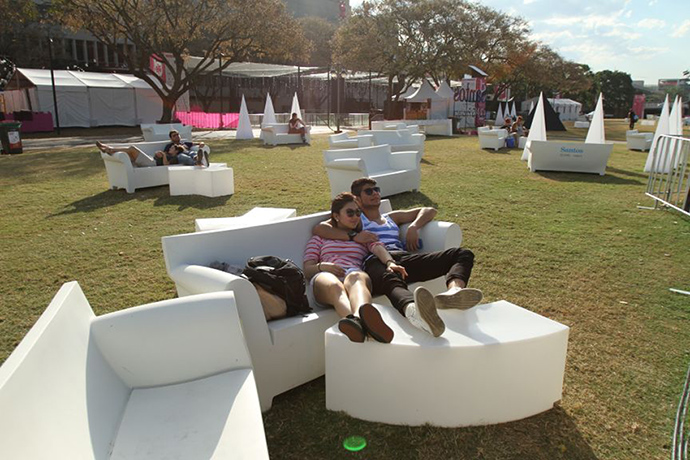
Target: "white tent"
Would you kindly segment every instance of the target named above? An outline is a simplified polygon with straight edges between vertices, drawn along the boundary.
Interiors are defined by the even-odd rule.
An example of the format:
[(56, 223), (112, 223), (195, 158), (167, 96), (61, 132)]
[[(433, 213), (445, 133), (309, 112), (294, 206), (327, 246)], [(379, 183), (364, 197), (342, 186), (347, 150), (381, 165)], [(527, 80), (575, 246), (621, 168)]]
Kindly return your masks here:
[(421, 86), (412, 94), (406, 97), (405, 98), (406, 102), (411, 103), (426, 103), (430, 101), (431, 103), (429, 110), (429, 119), (442, 119), (447, 118), (446, 111), (446, 103), (444, 98), (436, 93), (427, 80), (423, 80)]
[[(144, 123), (154, 123), (162, 116), (162, 101), (155, 91), (144, 81), (130, 74), (113, 74), (54, 70), (56, 96), (59, 110), (60, 126), (65, 127), (85, 127), (115, 125), (135, 126)], [(26, 69), (20, 68), (7, 86), (9, 90), (4, 92), (5, 99), (11, 101), (7, 108), (8, 111), (30, 110), (36, 112), (50, 112), (54, 114), (51, 72), (45, 69)], [(188, 93), (177, 102), (178, 110), (188, 110), (189, 104)]]
[[(669, 98), (667, 94), (664, 102), (659, 120), (658, 119), (657, 125), (650, 150), (645, 164), (644, 171), (649, 172), (652, 170), (653, 156), (658, 140), (661, 135), (666, 135), (670, 134)], [(663, 172), (661, 169), (655, 172)]]
[[(557, 99), (553, 98), (547, 98), (548, 101), (559, 116), (560, 120), (577, 120), (582, 108), (582, 104), (576, 101), (570, 99), (564, 98)], [(528, 111), (528, 106), (530, 114), (533, 107), (536, 97), (522, 102), (522, 111)]]
[(455, 94), (451, 87), (443, 80), (435, 92), (445, 100), (446, 117), (449, 117), (453, 115), (454, 97)]
[(523, 153), (521, 159), (523, 161), (528, 161), (528, 148), (529, 150), (531, 140), (543, 141), (547, 140), (543, 98), (541, 92), (533, 118), (531, 127), (528, 136), (525, 148), (523, 149)]

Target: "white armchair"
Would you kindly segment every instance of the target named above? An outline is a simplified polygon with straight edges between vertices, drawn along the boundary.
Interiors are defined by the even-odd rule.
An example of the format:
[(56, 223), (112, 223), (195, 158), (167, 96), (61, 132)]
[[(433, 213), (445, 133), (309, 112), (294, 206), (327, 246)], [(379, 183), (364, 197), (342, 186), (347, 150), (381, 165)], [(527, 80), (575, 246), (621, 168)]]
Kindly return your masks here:
[(507, 130), (503, 129), (491, 129), (488, 127), (478, 127), (478, 134), (480, 146), (481, 149), (491, 148), (496, 151), (501, 148), (505, 147), (505, 141), (508, 135)]
[(141, 124), (142, 134), (145, 142), (164, 141), (164, 140), (169, 142), (169, 134), (171, 130), (177, 130), (180, 134), (181, 139), (191, 141), (192, 139), (192, 127), (178, 123), (172, 124)]
[(346, 148), (354, 148), (371, 146), (373, 140), (372, 136), (364, 136), (362, 135), (350, 136), (345, 132), (340, 133), (329, 136), (329, 145), (331, 149)]
[(421, 180), (420, 167), (416, 151), (398, 152), (391, 152), (391, 145), (385, 145), (350, 149), (328, 150), (323, 152), (325, 165), (329, 179), (332, 198), (343, 191), (349, 191), (352, 181), (361, 177), (370, 177), (376, 180), (381, 189), (382, 197), (419, 189)]
[(404, 129), (391, 130), (387, 129), (383, 130), (378, 130), (360, 131), (364, 135), (370, 135), (373, 139), (372, 145), (379, 145), (390, 144), (392, 152), (405, 151), (413, 151), (417, 152), (417, 162), (421, 161), (424, 153), (424, 143), (426, 139), (425, 134), (415, 133), (408, 129)]
[(641, 151), (650, 150), (654, 135), (653, 133), (641, 133), (636, 130), (626, 130), (626, 144), (628, 149), (635, 150), (643, 150)]
[(232, 292), (217, 293), (153, 303), (96, 317), (78, 284), (71, 282), (64, 284), (44, 313), (0, 369), (0, 457), (10, 459), (63, 458), (68, 459), (235, 458), (268, 458), (260, 407), (250, 360)]
[[(261, 125), (263, 126), (261, 131), (263, 135), (264, 145), (293, 144), (299, 144), (303, 143), (302, 139), (300, 134), (288, 134), (289, 128), (287, 123), (283, 124), (271, 124)], [(307, 144), (311, 142), (311, 136), (310, 134), (311, 126), (305, 126), (305, 136)]]

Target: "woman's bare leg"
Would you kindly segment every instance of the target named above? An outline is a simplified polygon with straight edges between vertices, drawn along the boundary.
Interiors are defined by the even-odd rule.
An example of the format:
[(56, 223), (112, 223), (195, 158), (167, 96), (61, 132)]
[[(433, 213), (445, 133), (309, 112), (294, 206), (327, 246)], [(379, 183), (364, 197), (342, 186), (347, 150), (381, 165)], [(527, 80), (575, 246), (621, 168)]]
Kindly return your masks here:
[(332, 305), (340, 317), (345, 317), (352, 313), (350, 303), (344, 286), (336, 276), (330, 273), (321, 273), (314, 283), (314, 294), (315, 298), (319, 303)]
[(97, 140), (96, 144), (100, 151), (107, 154), (112, 155), (117, 152), (121, 151), (127, 154), (132, 162), (135, 162), (137, 158), (142, 151), (135, 146), (130, 146), (126, 148), (114, 148), (104, 144)]
[(372, 298), (371, 291), (371, 281), (368, 275), (362, 271), (355, 271), (347, 275), (344, 281), (344, 286), (347, 293), (353, 314), (357, 314), (359, 307), (367, 303), (371, 303)]

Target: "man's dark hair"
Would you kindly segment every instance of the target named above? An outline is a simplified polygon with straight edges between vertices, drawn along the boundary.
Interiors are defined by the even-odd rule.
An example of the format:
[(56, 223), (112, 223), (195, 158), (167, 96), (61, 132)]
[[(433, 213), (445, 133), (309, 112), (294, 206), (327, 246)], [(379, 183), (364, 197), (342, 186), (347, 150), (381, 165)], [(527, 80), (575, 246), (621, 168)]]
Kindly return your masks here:
[(172, 138), (173, 133), (174, 134), (178, 134), (180, 133), (176, 130), (171, 130), (169, 133), (169, 138)]
[(365, 185), (369, 185), (374, 186), (378, 183), (374, 179), (367, 177), (356, 179), (356, 180), (352, 182), (351, 187), (351, 193), (356, 196), (360, 196)]

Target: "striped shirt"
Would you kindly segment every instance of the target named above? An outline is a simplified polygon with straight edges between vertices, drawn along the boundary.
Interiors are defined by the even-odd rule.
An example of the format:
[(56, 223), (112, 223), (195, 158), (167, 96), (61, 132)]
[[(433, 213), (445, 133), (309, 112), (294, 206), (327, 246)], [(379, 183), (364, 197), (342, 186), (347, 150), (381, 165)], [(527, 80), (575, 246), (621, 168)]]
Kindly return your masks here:
[(373, 221), (370, 221), (363, 213), (361, 216), (363, 231), (368, 231), (376, 234), (381, 242), (383, 243), (388, 251), (401, 251), (405, 250), (402, 242), (400, 238), (400, 230), (397, 224), (386, 214), (382, 216), (385, 220), (385, 224), (379, 224)]
[(361, 269), (364, 259), (374, 247), (382, 244), (378, 242), (369, 243), (365, 245), (352, 241), (325, 239), (315, 235), (308, 241), (304, 254), (304, 261), (327, 262), (331, 262), (337, 264), (346, 270), (351, 269)]

